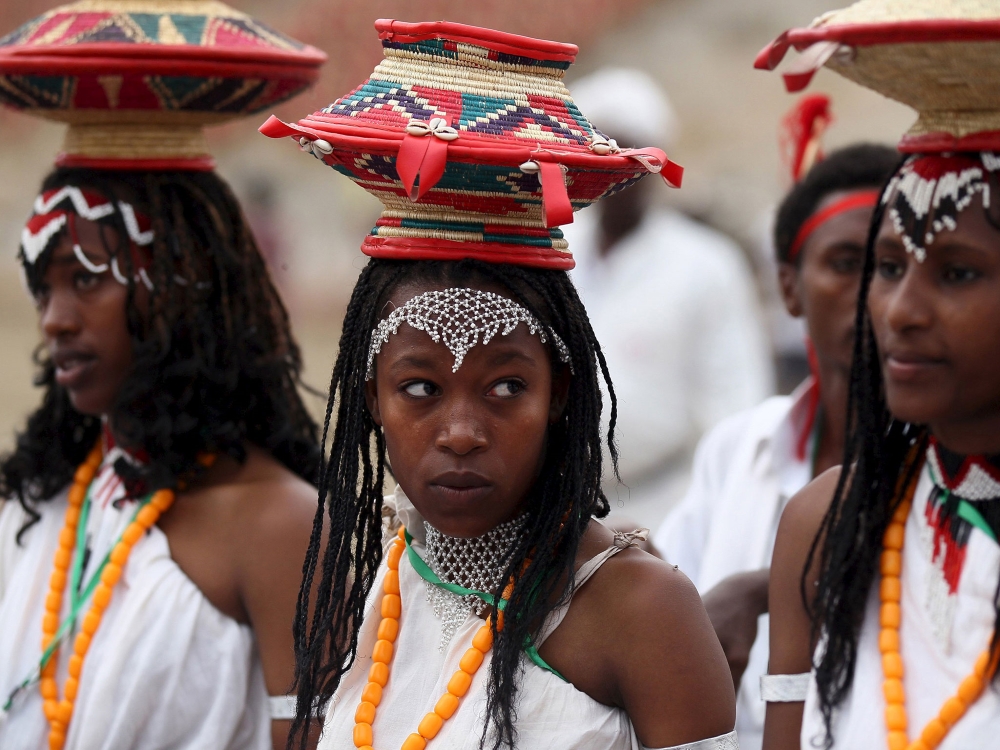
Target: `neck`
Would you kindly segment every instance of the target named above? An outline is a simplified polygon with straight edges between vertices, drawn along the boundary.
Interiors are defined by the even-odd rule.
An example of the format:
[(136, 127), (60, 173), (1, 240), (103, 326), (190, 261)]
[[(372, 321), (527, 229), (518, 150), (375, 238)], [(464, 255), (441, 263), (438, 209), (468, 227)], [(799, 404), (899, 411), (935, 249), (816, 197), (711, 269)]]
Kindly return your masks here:
[(820, 363), (819, 374), (821, 386), (820, 397), (821, 401), (820, 406), (822, 413), (821, 429), (815, 460), (814, 472), (817, 476), (827, 470), (840, 464), (842, 460), (846, 435), (847, 406), (849, 389), (849, 370)]
[(991, 455), (1000, 454), (1000, 412), (993, 412), (986, 415), (977, 415), (968, 419), (952, 420), (945, 422), (936, 422), (929, 424), (930, 431), (944, 447), (955, 453), (966, 455)]

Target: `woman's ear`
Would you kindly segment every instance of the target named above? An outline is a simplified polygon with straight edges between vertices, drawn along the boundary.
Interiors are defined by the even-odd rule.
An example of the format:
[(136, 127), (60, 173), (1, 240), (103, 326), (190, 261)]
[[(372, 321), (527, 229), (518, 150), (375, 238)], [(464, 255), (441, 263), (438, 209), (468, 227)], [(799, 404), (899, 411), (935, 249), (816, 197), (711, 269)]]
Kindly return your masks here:
[(569, 391), (572, 375), (569, 367), (565, 364), (561, 364), (553, 371), (549, 416), (549, 423), (554, 424), (560, 420), (568, 401)]
[(382, 423), (377, 392), (376, 378), (372, 378), (365, 383), (365, 393), (366, 405), (375, 424), (381, 427)]
[(781, 261), (778, 265), (778, 282), (781, 295), (787, 311), (793, 318), (803, 317), (804, 311), (799, 288), (800, 268), (792, 263)]

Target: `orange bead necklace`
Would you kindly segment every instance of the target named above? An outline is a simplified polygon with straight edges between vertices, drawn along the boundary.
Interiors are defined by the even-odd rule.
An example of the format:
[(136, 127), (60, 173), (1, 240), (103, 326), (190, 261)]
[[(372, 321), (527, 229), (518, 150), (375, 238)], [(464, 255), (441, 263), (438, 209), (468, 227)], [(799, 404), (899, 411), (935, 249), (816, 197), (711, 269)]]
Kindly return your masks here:
[(90, 486), (103, 460), (102, 448), (98, 444), (78, 469), (68, 496), (68, 504), (63, 528), (60, 533), (42, 624), (43, 665), (39, 684), (44, 703), (44, 711), (50, 725), (49, 750), (61, 750), (65, 742), (75, 703), (82, 666), (92, 640), (134, 544), (151, 528), (175, 500), (173, 490), (159, 490), (143, 503), (111, 551), (100, 573), (100, 579), (93, 591), (90, 608), (82, 620), (80, 630), (74, 640), (73, 653), (68, 662), (68, 677), (64, 686), (64, 698), (60, 700), (56, 677), (58, 645), (50, 650), (61, 628), (59, 620), (70, 567), (77, 541), (82, 508)]
[[(355, 726), (353, 732), (354, 745), (361, 750), (373, 750), (373, 725), (384, 687), (388, 681), (395, 640), (398, 636), (401, 607), (398, 567), (405, 548), (405, 528), (400, 528), (397, 539), (393, 541), (387, 556), (387, 570), (383, 583), (383, 594), (381, 602), (381, 620), (377, 633), (378, 639), (372, 653), (373, 663), (355, 715)], [(400, 750), (424, 750), (428, 742), (439, 733), (444, 723), (453, 716), (471, 685), (473, 677), (483, 663), (493, 644), (490, 616), (473, 637), (471, 646), (462, 657), (459, 670), (454, 673), (448, 683), (447, 690), (438, 701), (433, 710), (424, 716), (415, 733), (411, 733), (403, 742)], [(501, 610), (498, 615), (498, 630), (502, 628), (503, 614)], [(510, 596), (513, 584), (509, 584), (503, 598)]]
[(978, 657), (973, 672), (961, 682), (955, 695), (946, 700), (936, 717), (930, 720), (917, 739), (911, 742), (908, 737), (908, 722), (903, 684), (904, 669), (900, 649), (902, 551), (905, 537), (905, 526), (912, 504), (918, 477), (915, 476), (883, 537), (883, 550), (880, 563), (882, 579), (880, 586), (880, 634), (879, 641), (884, 677), (883, 688), (886, 704), (885, 714), (889, 750), (933, 750), (938, 747), (950, 730), (979, 698), (995, 672), (997, 664), (995, 659), (991, 660), (988, 648)]

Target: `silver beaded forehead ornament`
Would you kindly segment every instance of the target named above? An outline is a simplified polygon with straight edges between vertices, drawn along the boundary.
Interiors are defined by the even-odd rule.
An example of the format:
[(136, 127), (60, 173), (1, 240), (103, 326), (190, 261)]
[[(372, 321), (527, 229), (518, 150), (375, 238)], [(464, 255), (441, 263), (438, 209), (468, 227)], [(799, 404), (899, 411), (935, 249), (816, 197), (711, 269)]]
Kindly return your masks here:
[(498, 334), (506, 337), (521, 323), (525, 323), (532, 335), (538, 335), (542, 343), (547, 343), (550, 335), (561, 362), (570, 363), (569, 351), (562, 339), (551, 329), (547, 329), (527, 310), (515, 302), (496, 293), (466, 288), (449, 288), (442, 291), (428, 291), (414, 297), (396, 309), (374, 329), (368, 355), (366, 380), (374, 378), (373, 363), (382, 347), (404, 322), (413, 328), (427, 333), (434, 342), (444, 344), (455, 357), (452, 372), (457, 372), (469, 350), (479, 343), (487, 344)]

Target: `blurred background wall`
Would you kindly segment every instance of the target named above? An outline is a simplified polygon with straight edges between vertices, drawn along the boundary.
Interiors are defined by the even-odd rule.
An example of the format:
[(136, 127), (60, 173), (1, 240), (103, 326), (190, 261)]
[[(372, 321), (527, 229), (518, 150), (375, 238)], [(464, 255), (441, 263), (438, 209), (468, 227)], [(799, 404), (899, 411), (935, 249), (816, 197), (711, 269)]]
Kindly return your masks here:
[[(277, 113), (292, 120), (324, 106), (362, 82), (382, 55), (372, 22), (380, 16), (412, 21), (446, 19), (579, 44), (581, 52), (568, 80), (612, 63), (645, 69), (667, 89), (681, 120), (681, 135), (671, 157), (688, 168), (683, 191), (661, 190), (660, 198), (731, 234), (746, 250), (765, 288), (771, 272), (764, 261), (770, 212), (787, 186), (778, 159), (777, 123), (794, 100), (784, 92), (779, 76), (752, 70), (752, 60), (761, 47), (787, 27), (805, 24), (831, 6), (819, 0), (621, 0), (611, 3), (586, 0), (230, 0), (230, 4), (324, 50), (330, 56), (318, 86)], [(365, 260), (357, 248), (379, 213), (379, 205), (366, 193), (285, 142), (270, 141), (256, 134), (265, 115), (209, 133), (221, 174), (232, 183), (257, 230), (274, 275), (285, 296), (305, 358), (307, 381), (322, 391), (330, 374), (341, 319), (352, 285)], [(0, 450), (5, 450), (39, 396), (32, 386), (32, 354), (38, 341), (34, 311), (20, 284), (15, 257), (22, 223), (62, 140), (61, 128), (5, 110), (0, 113)], [(811, 88), (832, 94), (836, 121), (826, 139), (829, 148), (862, 139), (893, 143), (914, 118), (908, 110), (822, 70)], [(4, 0), (0, 5), (0, 36), (56, 4), (43, 0)], [(318, 414), (325, 399), (309, 397)]]

